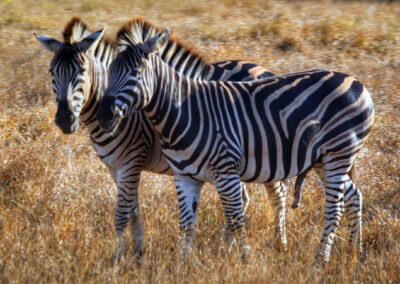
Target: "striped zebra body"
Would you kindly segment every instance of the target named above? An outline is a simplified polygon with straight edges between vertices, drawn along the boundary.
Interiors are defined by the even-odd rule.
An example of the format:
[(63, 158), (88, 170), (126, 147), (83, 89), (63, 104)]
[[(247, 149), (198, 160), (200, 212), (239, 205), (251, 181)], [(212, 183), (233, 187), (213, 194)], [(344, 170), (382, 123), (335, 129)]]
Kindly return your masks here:
[[(100, 128), (96, 118), (99, 100), (103, 97), (107, 82), (107, 68), (116, 55), (115, 45), (109, 40), (101, 38), (102, 31), (94, 33), (90, 32), (86, 24), (78, 18), (73, 18), (66, 26), (64, 33), (64, 43), (38, 34), (37, 39), (48, 49), (55, 52), (51, 67), (53, 90), (57, 97), (58, 103), (56, 118), (56, 123), (64, 133), (68, 134), (76, 131), (81, 120), (89, 132), (91, 141), (103, 163), (107, 166), (118, 188), (118, 195), (114, 218), (117, 240), (115, 257), (124, 255), (124, 240), (123, 233), (130, 219), (135, 246), (134, 252), (142, 253), (145, 246), (140, 220), (140, 213), (138, 201), (138, 186), (140, 179), (140, 175), (143, 170), (170, 175), (173, 173), (162, 153), (158, 134), (153, 128), (144, 112), (138, 112), (128, 116), (120, 123), (115, 135), (111, 135)], [(273, 74), (254, 64), (240, 61), (226, 61), (212, 64), (202, 64), (196, 69), (190, 68), (198, 78), (204, 77), (217, 79), (241, 78), (259, 78), (268, 77)], [(266, 185), (277, 215), (276, 222), (278, 227), (277, 238), (286, 247), (286, 237), (284, 227), (286, 189), (282, 183)], [(175, 53), (185, 48), (175, 46)], [(181, 72), (187, 71), (181, 63)], [(171, 57), (174, 52), (165, 53)]]
[(121, 52), (111, 65), (109, 71), (109, 86), (98, 110), (98, 118), (101, 126), (109, 130), (124, 117), (121, 109), (128, 113), (143, 109), (156, 130), (160, 135), (162, 150), (174, 172), (174, 178), (180, 205), (180, 226), (184, 236), (182, 246), (183, 253), (187, 253), (192, 244), (201, 185), (206, 181), (214, 183), (220, 196), (227, 221), (227, 239), (231, 239), (232, 233), (237, 230), (241, 240), (244, 256), (247, 248), (245, 237), (240, 182), (272, 183), (303, 174), (316, 164), (321, 165), (318, 169), (326, 188), (324, 231), (317, 254), (317, 260), (328, 261), (332, 242), (340, 220), (345, 209), (351, 223), (350, 247), (352, 246), (358, 232), (358, 246), (361, 251), (361, 211), (362, 195), (349, 176), (356, 154), (361, 148), (373, 122), (373, 104), (369, 93), (359, 81), (348, 75), (321, 69), (303, 71), (250, 82), (230, 82), (195, 80), (178, 73), (157, 56), (157, 51), (168, 41), (169, 31), (165, 31), (142, 43), (134, 41), (135, 21), (125, 25), (118, 34)]

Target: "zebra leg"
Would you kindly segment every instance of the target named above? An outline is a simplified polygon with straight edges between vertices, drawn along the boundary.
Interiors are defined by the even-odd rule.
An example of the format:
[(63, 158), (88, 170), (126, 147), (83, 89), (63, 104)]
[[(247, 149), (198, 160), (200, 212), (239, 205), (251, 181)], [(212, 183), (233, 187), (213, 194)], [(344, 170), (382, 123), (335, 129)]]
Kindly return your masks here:
[(200, 198), (200, 193), (203, 182), (197, 181), (189, 177), (185, 176), (174, 175), (174, 180), (178, 199), (179, 203), (180, 219), (179, 223), (181, 232), (181, 254), (183, 257), (187, 257), (189, 252), (192, 249), (194, 236), (195, 228), (197, 221), (197, 215)]
[(344, 200), (346, 213), (346, 216), (348, 220), (350, 229), (349, 248), (349, 256), (353, 250), (354, 242), (357, 235), (357, 248), (359, 253), (362, 253), (362, 194), (350, 178), (345, 184)]
[(326, 194), (324, 216), (324, 231), (316, 255), (316, 262), (317, 266), (320, 264), (325, 265), (328, 261), (330, 257), (331, 248), (336, 231), (344, 211), (344, 184), (349, 178), (347, 174), (347, 167), (337, 169), (337, 164), (324, 164), (325, 176), (325, 180)]
[(243, 209), (243, 203), (240, 179), (239, 175), (235, 175), (227, 177), (220, 177), (216, 179), (215, 184), (220, 197), (224, 212), (226, 220), (226, 226), (225, 237), (227, 244), (231, 243), (234, 237), (234, 233), (238, 237), (237, 241), (238, 241), (242, 251), (242, 259), (245, 259), (248, 248), (246, 240), (245, 228), (244, 227), (245, 223)]
[[(134, 207), (132, 211), (130, 221), (131, 219), (130, 226), (133, 238), (134, 248), (132, 254), (132, 256), (136, 258), (136, 260), (140, 260), (144, 253), (146, 248), (143, 236), (142, 228), (140, 218), (140, 210), (139, 203), (135, 201)], [(135, 199), (138, 200), (138, 198)]]
[(246, 186), (246, 184), (245, 183), (241, 183), (242, 198), (243, 202), (243, 212), (245, 213), (247, 210), (250, 200)]
[[(112, 260), (112, 264), (117, 260), (123, 259), (125, 255), (125, 242), (124, 233), (132, 214), (132, 223), (131, 227), (135, 240), (135, 250), (138, 248), (144, 248), (143, 236), (140, 221), (140, 215), (138, 200), (138, 185), (140, 177), (140, 173), (136, 174), (132, 174), (132, 172), (125, 169), (120, 169), (117, 173), (117, 177), (116, 177), (118, 189), (117, 202), (114, 215), (114, 224), (116, 232), (116, 245)], [(137, 177), (132, 180), (132, 176)]]
[(278, 182), (274, 183), (265, 184), (268, 193), (269, 199), (275, 213), (275, 240), (276, 246), (279, 251), (286, 251), (287, 249), (286, 229), (285, 222), (285, 206), (287, 190), (283, 182)]

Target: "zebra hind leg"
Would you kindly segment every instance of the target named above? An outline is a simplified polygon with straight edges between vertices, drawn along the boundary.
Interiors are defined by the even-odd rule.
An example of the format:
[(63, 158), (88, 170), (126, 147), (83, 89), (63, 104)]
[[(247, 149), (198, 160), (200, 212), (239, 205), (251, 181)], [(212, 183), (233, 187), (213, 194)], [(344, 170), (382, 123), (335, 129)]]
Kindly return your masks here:
[(287, 249), (286, 229), (285, 220), (285, 207), (286, 201), (287, 191), (286, 187), (283, 182), (277, 182), (272, 184), (265, 184), (268, 194), (271, 205), (275, 213), (275, 240), (276, 248), (280, 251), (286, 251)]
[(344, 185), (350, 180), (347, 172), (348, 166), (342, 164), (343, 168), (338, 168), (336, 164), (330, 164), (328, 163), (324, 165), (325, 177), (324, 179), (326, 191), (325, 197), (324, 222), (324, 228), (322, 237), (316, 255), (316, 265), (318, 266), (322, 264), (324, 266), (329, 260), (333, 241), (339, 224), (344, 212)]
[(349, 256), (351, 256), (354, 249), (354, 243), (357, 236), (357, 250), (360, 255), (363, 252), (362, 247), (362, 194), (358, 188), (354, 184), (351, 178), (345, 185), (344, 200), (345, 204), (346, 216), (348, 220), (350, 232), (349, 243), (348, 245), (349, 249)]

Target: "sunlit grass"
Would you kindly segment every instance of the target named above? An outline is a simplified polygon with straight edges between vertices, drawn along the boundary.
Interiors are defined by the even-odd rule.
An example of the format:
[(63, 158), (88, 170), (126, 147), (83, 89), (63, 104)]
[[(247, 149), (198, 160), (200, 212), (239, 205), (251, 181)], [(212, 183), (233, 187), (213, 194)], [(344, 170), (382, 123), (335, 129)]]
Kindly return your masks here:
[[(132, 282), (153, 283), (186, 282), (206, 283), (213, 282), (354, 283), (395, 283), (400, 281), (400, 158), (399, 154), (400, 142), (400, 32), (400, 5), (365, 1), (258, 1), (254, 0), (188, 1), (56, 1), (44, 0), (30, 1), (0, 1), (0, 282)], [(242, 263), (235, 249), (230, 250), (223, 243), (224, 218), (218, 196), (212, 186), (208, 185), (203, 189), (195, 242), (195, 256), (190, 264), (183, 266), (178, 262), (178, 203), (171, 178), (143, 172), (140, 189), (140, 200), (147, 250), (140, 268), (129, 259), (119, 265), (109, 267), (114, 244), (113, 212), (116, 190), (111, 178), (97, 157), (87, 138), (87, 131), (82, 129), (72, 136), (63, 135), (54, 124), (55, 100), (51, 92), (48, 70), (52, 54), (44, 50), (32, 35), (33, 31), (59, 38), (64, 25), (73, 15), (79, 15), (95, 29), (107, 25), (111, 33), (132, 16), (143, 16), (157, 25), (171, 28), (176, 35), (193, 44), (211, 61), (230, 59), (245, 59), (262, 65), (277, 74), (311, 68), (322, 67), (351, 74), (361, 80), (372, 93), (377, 117), (369, 138), (356, 163), (356, 182), (364, 197), (363, 255), (361, 259), (347, 256), (347, 228), (343, 221), (334, 244), (331, 261), (324, 270), (314, 269), (314, 254), (322, 231), (324, 190), (314, 173), (307, 178), (302, 206), (296, 210), (287, 209), (288, 250), (286, 254), (278, 253), (274, 247), (273, 213), (269, 205), (266, 192), (258, 185), (249, 185), (251, 202), (246, 214), (248, 241), (251, 247), (247, 263)], [(287, 203), (291, 205), (292, 195), (290, 190)], [(128, 251), (133, 248), (128, 241)]]

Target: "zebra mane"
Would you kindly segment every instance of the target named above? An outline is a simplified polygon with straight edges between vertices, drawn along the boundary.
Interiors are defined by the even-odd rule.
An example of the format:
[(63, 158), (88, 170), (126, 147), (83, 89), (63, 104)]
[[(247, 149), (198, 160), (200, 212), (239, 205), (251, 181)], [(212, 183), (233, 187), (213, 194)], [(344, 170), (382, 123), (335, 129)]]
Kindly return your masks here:
[[(161, 59), (171, 67), (175, 69), (176, 71), (194, 79), (198, 78), (204, 74), (208, 66), (208, 63), (203, 56), (192, 47), (182, 42), (178, 39), (172, 36), (171, 35), (168, 41), (160, 50), (159, 55)], [(162, 30), (151, 23), (141, 18), (135, 18), (123, 25), (117, 34), (118, 47), (122, 50), (127, 47), (132, 45), (134, 46), (143, 43), (158, 33), (162, 32)]]
[[(87, 24), (78, 17), (73, 17), (66, 25), (63, 32), (64, 43), (69, 44), (73, 44), (92, 34), (93, 31), (90, 30)], [(117, 52), (115, 41), (111, 37), (107, 35), (103, 35), (98, 44), (93, 54), (96, 58), (100, 59), (101, 62), (107, 66), (111, 63)]]
[(84, 38), (88, 36), (92, 33), (89, 29), (86, 23), (82, 21), (79, 17), (73, 17), (66, 25), (62, 34), (63, 34), (64, 42), (72, 44), (79, 41)]

